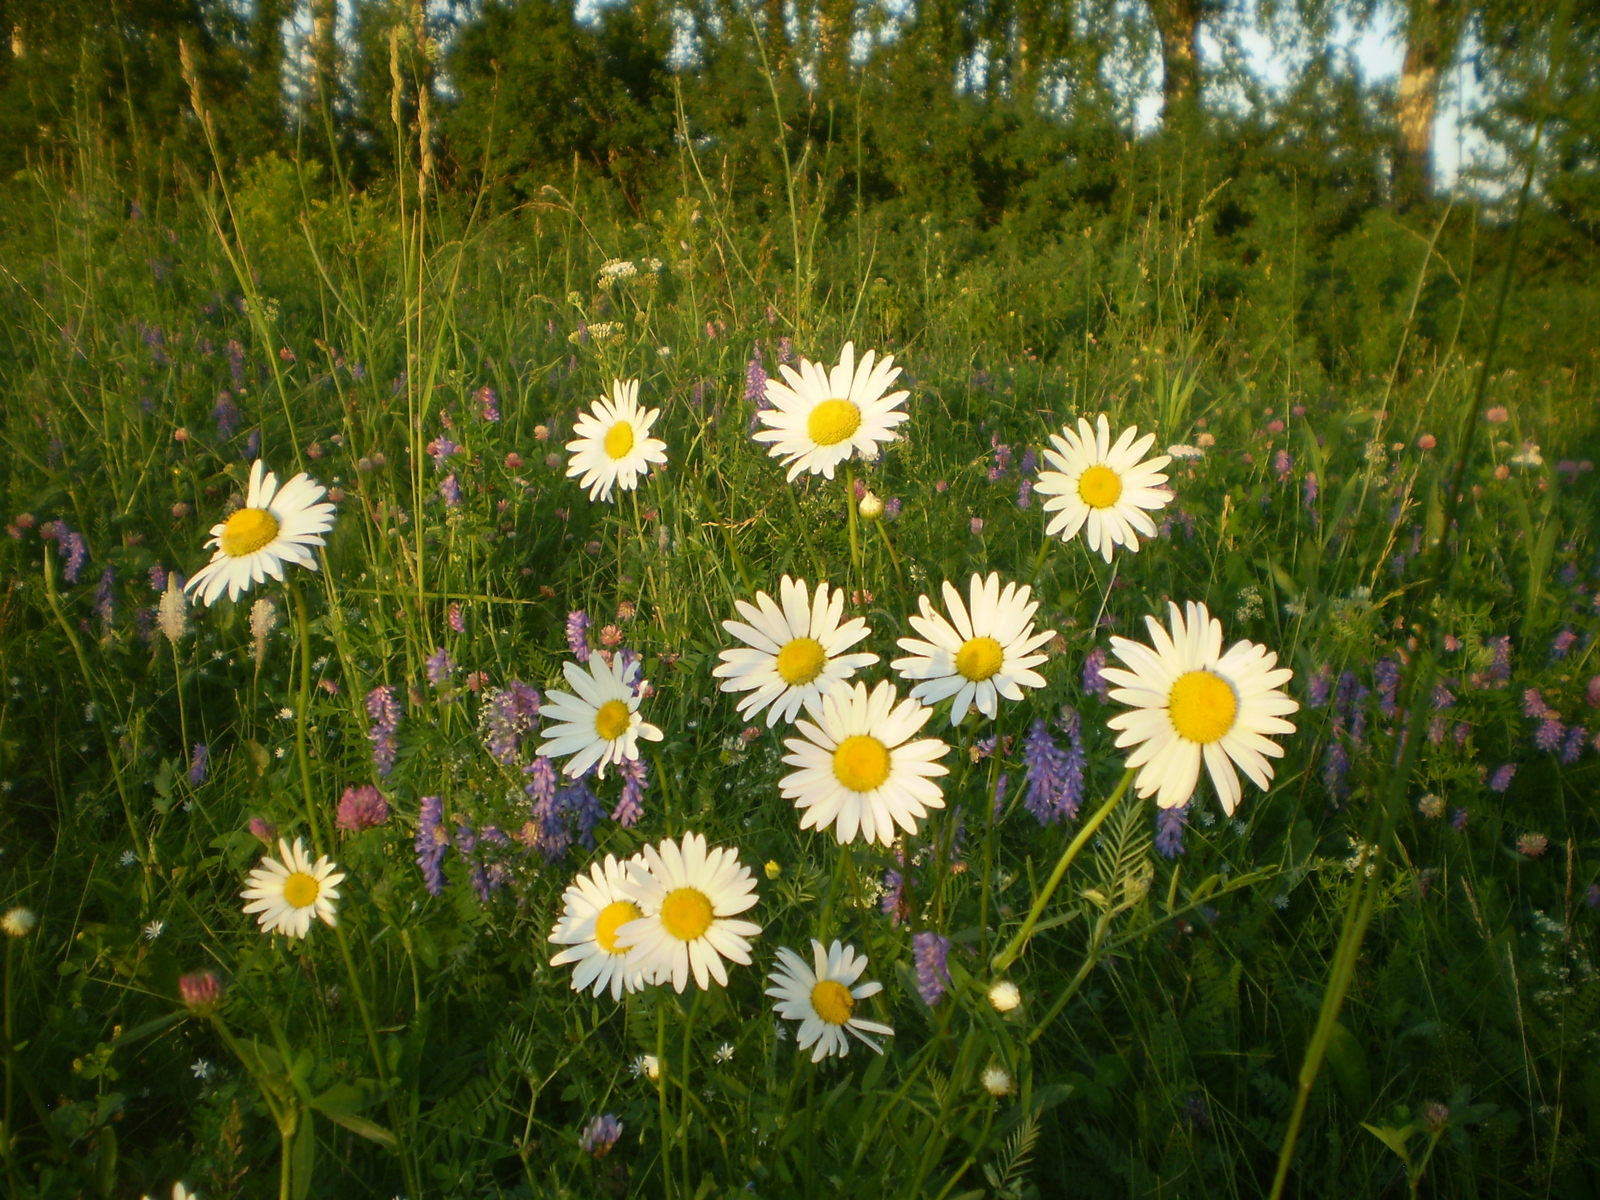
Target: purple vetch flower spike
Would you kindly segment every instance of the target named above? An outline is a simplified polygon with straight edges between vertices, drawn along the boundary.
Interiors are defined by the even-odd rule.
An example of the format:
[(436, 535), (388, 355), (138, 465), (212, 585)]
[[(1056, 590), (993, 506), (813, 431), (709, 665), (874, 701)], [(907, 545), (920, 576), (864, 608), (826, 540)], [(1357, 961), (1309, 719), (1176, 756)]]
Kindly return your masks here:
[(1180, 806), (1158, 809), (1156, 816), (1157, 831), (1155, 837), (1155, 846), (1158, 852), (1170, 860), (1184, 854), (1183, 835), (1191, 802)]
[(897, 926), (909, 918), (909, 903), (905, 894), (905, 881), (900, 871), (890, 869), (885, 874), (883, 882), (883, 894), (881, 902), (881, 911), (890, 918), (892, 926)]
[(378, 778), (386, 778), (392, 771), (397, 759), (398, 749), (397, 726), (401, 716), (397, 696), (397, 689), (392, 686), (379, 686), (372, 689), (366, 697), (366, 708), (371, 724), (367, 737), (372, 743), (372, 758)]
[(913, 953), (918, 992), (926, 1005), (933, 1007), (939, 1002), (950, 982), (947, 963), (947, 957), (950, 944), (949, 939), (933, 931), (922, 931), (913, 936)]
[(167, 573), (161, 563), (156, 563), (149, 570), (150, 589), (159, 595), (166, 590), (167, 582)]
[(231, 339), (226, 343), (225, 351), (229, 364), (232, 386), (236, 389), (242, 387), (245, 383), (245, 376), (244, 367), (245, 357), (242, 345), (237, 340)]
[(1378, 662), (1374, 668), (1373, 674), (1379, 693), (1379, 708), (1383, 715), (1393, 718), (1397, 713), (1396, 694), (1401, 674), (1400, 666), (1393, 659), (1385, 658)]
[(480, 419), (489, 423), (498, 423), (501, 419), (501, 415), (498, 405), (498, 399), (495, 390), (486, 384), (475, 393), (475, 398), (478, 402)]
[(259, 457), (261, 445), (261, 431), (259, 427), (252, 430), (247, 439), (243, 456), (244, 460), (252, 462)]
[(1328, 701), (1332, 687), (1332, 670), (1329, 664), (1324, 663), (1318, 666), (1309, 678), (1307, 688), (1307, 704), (1313, 708), (1322, 708)]
[(1019, 509), (1026, 510), (1032, 507), (1031, 493), (1033, 489), (1033, 481), (1025, 476), (1019, 483), (1016, 504)]
[(1552, 717), (1547, 717), (1540, 725), (1534, 736), (1534, 743), (1537, 749), (1547, 752), (1555, 752), (1562, 744), (1567, 732), (1562, 722)]
[(1041, 824), (1049, 824), (1059, 819), (1054, 800), (1061, 793), (1065, 776), (1066, 756), (1050, 735), (1046, 722), (1042, 719), (1036, 719), (1023, 741), (1023, 758), (1026, 770), (1024, 804)]
[(1103, 703), (1108, 699), (1109, 687), (1101, 673), (1106, 664), (1106, 655), (1103, 647), (1095, 646), (1086, 657), (1082, 670), (1082, 684), (1084, 692), (1096, 695)]
[(1275, 454), (1273, 460), (1273, 469), (1280, 484), (1284, 483), (1292, 471), (1294, 463), (1292, 455), (1286, 449), (1279, 449)]
[(1574, 725), (1568, 729), (1565, 743), (1561, 754), (1560, 761), (1563, 765), (1570, 765), (1578, 761), (1582, 753), (1588, 735), (1586, 727), (1579, 725)]
[(86, 543), (81, 534), (70, 530), (64, 522), (57, 522), (59, 529), (57, 540), (58, 554), (67, 560), (63, 573), (64, 580), (69, 584), (75, 584), (83, 567), (89, 558)]
[(461, 500), (459, 483), (455, 474), (451, 473), (444, 478), (439, 485), (439, 493), (447, 508), (455, 508), (459, 507)]
[(1009, 785), (1009, 773), (1003, 772), (997, 777), (992, 806), (992, 815), (996, 820), (1003, 814), (1005, 799)]
[(622, 793), (611, 817), (621, 828), (631, 828), (643, 814), (642, 799), (649, 786), (649, 772), (647, 762), (641, 757), (636, 759), (624, 759), (620, 766), (623, 783)]
[(103, 571), (96, 589), (92, 610), (108, 630), (113, 625), (115, 613), (114, 596), (114, 569), (108, 565)]
[(1335, 736), (1329, 741), (1324, 760), (1323, 782), (1330, 795), (1337, 801), (1342, 801), (1346, 793), (1345, 779), (1349, 765), (1348, 754), (1336, 731)]
[(1490, 778), (1488, 784), (1489, 788), (1496, 793), (1503, 793), (1508, 790), (1519, 764), (1508, 762), (1497, 768)]
[(446, 687), (457, 667), (445, 647), (438, 647), (425, 661), (424, 666), (428, 681), (436, 690)]
[(566, 636), (570, 652), (579, 663), (587, 663), (590, 656), (590, 649), (588, 639), (590, 620), (586, 611), (580, 609), (569, 613), (566, 623)]
[(765, 370), (759, 346), (752, 346), (751, 355), (746, 367), (746, 384), (744, 399), (755, 403), (758, 409), (769, 408), (766, 392), (769, 376)]
[(1303, 508), (1314, 511), (1320, 494), (1316, 473), (1308, 472), (1305, 477), (1302, 486)]
[(1530, 688), (1524, 690), (1523, 703), (1524, 716), (1530, 719), (1543, 719), (1547, 717), (1550, 711), (1543, 698), (1540, 689)]
[(891, 497), (885, 504), (884, 515), (887, 520), (894, 520), (900, 516), (902, 509), (902, 500), (898, 497)]
[(1490, 639), (1487, 644), (1493, 649), (1493, 657), (1489, 674), (1491, 680), (1502, 682), (1509, 681), (1511, 672), (1511, 640), (1509, 634)]
[(530, 781), (523, 787), (532, 808), (531, 836), (524, 839), (549, 862), (559, 859), (565, 852), (571, 840), (558, 801), (558, 778), (555, 768), (548, 758), (539, 755), (524, 770)]
[(205, 743), (195, 743), (192, 749), (191, 760), (187, 778), (191, 786), (197, 787), (204, 783), (209, 771), (209, 746)]
[(1565, 658), (1578, 637), (1572, 629), (1562, 629), (1555, 638), (1551, 650), (1551, 661), (1558, 661)]
[(431, 457), (438, 472), (445, 472), (448, 458), (461, 450), (461, 446), (448, 437), (442, 435), (429, 443), (426, 448), (426, 453)]
[(605, 814), (595, 794), (586, 779), (581, 778), (560, 791), (557, 800), (561, 807), (577, 821), (577, 840), (586, 848), (592, 850), (596, 844), (593, 831)]
[(1452, 828), (1457, 832), (1464, 832), (1467, 827), (1469, 817), (1468, 810), (1464, 807), (1458, 807), (1452, 812), (1451, 823)]
[(442, 895), (446, 884), (443, 868), (443, 861), (450, 844), (449, 832), (444, 828), (442, 796), (426, 796), (422, 798), (415, 843), (416, 861), (422, 872), (427, 890), (436, 897)]
[(447, 622), (452, 630), (457, 633), (466, 633), (461, 604), (453, 601), (447, 608)]
[(1022, 475), (1031, 477), (1036, 474), (1038, 466), (1038, 455), (1035, 449), (1030, 446), (1024, 452), (1018, 469)]
[(1055, 810), (1058, 816), (1067, 820), (1076, 820), (1084, 793), (1087, 759), (1081, 735), (1081, 720), (1077, 710), (1066, 707), (1059, 725), (1070, 741), (1062, 768), (1061, 789), (1055, 801)]
[(504, 766), (514, 766), (519, 762), (522, 742), (537, 731), (540, 713), (539, 693), (528, 684), (513, 679), (505, 688), (492, 690), (485, 698), (481, 730), (485, 746), (491, 757)]
[(1456, 698), (1449, 688), (1449, 680), (1441, 680), (1436, 683), (1434, 698), (1434, 708), (1436, 712), (1445, 710), (1453, 706)]
[(218, 399), (212, 411), (212, 416), (216, 426), (218, 440), (225, 441), (232, 437), (238, 426), (241, 414), (230, 393), (222, 390), (218, 395)]

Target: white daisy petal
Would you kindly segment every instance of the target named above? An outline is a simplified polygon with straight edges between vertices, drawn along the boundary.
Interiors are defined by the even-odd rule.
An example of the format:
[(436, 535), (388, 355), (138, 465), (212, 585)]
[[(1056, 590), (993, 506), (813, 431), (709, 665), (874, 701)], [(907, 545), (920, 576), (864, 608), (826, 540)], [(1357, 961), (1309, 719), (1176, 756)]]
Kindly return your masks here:
[(312, 862), (299, 838), (291, 845), (281, 838), (278, 846), (282, 861), (266, 856), (249, 874), (241, 898), (251, 902), (242, 907), (244, 913), (257, 915), (257, 922), (263, 932), (279, 932), (292, 939), (306, 937), (314, 916), (331, 927), (337, 925), (338, 884), (347, 877), (325, 855)]
[(566, 476), (579, 479), (579, 485), (589, 490), (589, 500), (611, 501), (614, 489), (631, 492), (652, 466), (667, 463), (666, 442), (648, 435), (661, 410), (643, 410), (638, 403), (639, 381), (613, 380), (611, 402), (601, 396), (589, 414), (581, 414), (573, 428), (578, 436), (564, 447), (571, 453)]
[(711, 980), (728, 985), (724, 959), (746, 966), (751, 962), (748, 939), (760, 934), (760, 925), (731, 918), (753, 906), (757, 899), (750, 870), (738, 863), (736, 850), (719, 848), (708, 851), (704, 835), (689, 833), (680, 844), (669, 839), (644, 849), (640, 857), (631, 862), (618, 890), (634, 903), (642, 915), (617, 929), (616, 944), (626, 951), (626, 968), (647, 980), (670, 983), (681, 994), (691, 976), (703, 991)]
[(1081, 532), (1089, 549), (1110, 563), (1117, 545), (1136, 552), (1139, 545), (1138, 536), (1155, 537), (1157, 529), (1144, 510), (1164, 507), (1173, 498), (1169, 492), (1155, 490), (1168, 478), (1158, 470), (1170, 461), (1166, 456), (1140, 463), (1139, 457), (1153, 445), (1153, 433), (1138, 439), (1136, 427), (1129, 427), (1112, 443), (1107, 416), (1099, 414), (1096, 429), (1080, 417), (1076, 431), (1065, 426), (1060, 435), (1050, 435), (1053, 448), (1043, 453), (1047, 469), (1040, 470), (1035, 489), (1047, 498), (1042, 506), (1047, 515), (1046, 534), (1069, 542)]
[(279, 490), (274, 477), (258, 458), (252, 466), (245, 504), (225, 521), (213, 526), (206, 547), (214, 551), (211, 560), (188, 581), (185, 590), (194, 594), (199, 602), (210, 605), (226, 590), (231, 601), (269, 577), (281, 581), (285, 562), (316, 571), (318, 565), (311, 548), (324, 546), (323, 534), (333, 526), (334, 504), (320, 502), (326, 490), (301, 472)]
[(856, 365), (853, 342), (844, 344), (839, 364), (830, 371), (802, 357), (798, 371), (786, 364), (780, 366), (781, 380), (768, 380), (767, 397), (772, 406), (756, 414), (763, 427), (752, 438), (769, 446), (769, 455), (779, 458), (788, 469), (787, 478), (791, 482), (802, 473), (820, 474), (831, 480), (838, 466), (857, 453), (871, 455), (880, 443), (899, 440), (892, 427), (909, 418), (896, 408), (909, 394), (904, 391), (885, 394), (900, 372), (889, 355), (879, 362), (871, 350)]
[(820, 941), (812, 940), (813, 960), (809, 965), (789, 947), (779, 948), (777, 967), (769, 977), (770, 986), (765, 993), (779, 1002), (775, 1007), (781, 1018), (799, 1023), (796, 1040), (799, 1050), (812, 1049), (813, 1064), (831, 1056), (847, 1056), (849, 1047), (848, 1033), (880, 1054), (883, 1048), (865, 1034), (894, 1035), (892, 1027), (855, 1016), (860, 1001), (881, 991), (881, 985), (873, 983), (857, 987), (853, 986), (868, 963), (865, 956), (856, 956), (854, 950), (836, 941), (826, 950)]

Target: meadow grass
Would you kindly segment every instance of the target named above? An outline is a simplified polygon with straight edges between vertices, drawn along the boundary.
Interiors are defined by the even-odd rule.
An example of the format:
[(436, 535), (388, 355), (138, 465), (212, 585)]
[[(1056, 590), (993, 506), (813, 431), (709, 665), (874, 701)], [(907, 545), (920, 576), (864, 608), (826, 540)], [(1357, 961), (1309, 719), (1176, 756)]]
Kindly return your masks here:
[[(226, 189), (192, 176), (158, 194), (130, 195), (87, 147), (70, 175), (35, 174), (7, 229), (4, 703), (5, 898), (40, 921), (6, 943), (5, 1167), (15, 1196), (165, 1194), (178, 1179), (205, 1196), (315, 1196), (1246, 1196), (1266, 1193), (1342, 928), (1368, 886), (1374, 919), (1308, 1105), (1287, 1194), (1591, 1195), (1600, 1109), (1595, 1027), (1597, 603), (1591, 382), (1571, 370), (1493, 372), (1474, 423), (1475, 364), (1450, 340), (1417, 354), (1400, 324), (1392, 371), (1336, 379), (1304, 354), (1291, 323), (1260, 339), (1205, 296), (1205, 221), (1152, 213), (1052, 250), (1053, 292), (1028, 291), (1039, 264), (946, 266), (933, 229), (919, 270), (879, 273), (866, 231), (834, 233), (803, 195), (772, 233), (743, 226), (686, 154), (682, 195), (637, 221), (570, 187), (507, 215), (416, 194), (417, 175), (352, 198), (313, 171), (267, 160)], [(924, 733), (950, 741), (945, 804), (891, 850), (804, 831), (779, 789), (787, 728), (742, 720), (712, 675), (735, 604), (791, 575), (844, 587), (884, 678), (920, 596), (988, 571), (1033, 587), (1050, 641), (1045, 688), (949, 730), (942, 705)], [(1109, 634), (1137, 637), (1168, 600), (1205, 602), (1227, 630), (1277, 652), (1301, 706), (1272, 783), (1225, 817), (1206, 782), (1177, 819), (1127, 790), (1103, 680)], [(563, 889), (594, 860), (692, 831), (737, 851), (759, 879), (753, 966), (730, 965), (729, 986), (590, 997), (548, 960)], [(643, 815), (617, 821), (617, 772), (556, 804), (528, 792), (537, 734), (495, 740), (494, 689), (560, 687), (578, 610), (592, 651), (632, 649), (651, 685)], [(830, 364), (847, 339), (895, 356), (910, 394), (901, 439), (849, 473), (889, 505), (880, 520), (860, 515), (845, 478), (785, 477), (751, 436), (763, 376), (798, 354)], [(1098, 412), (1181, 445), (1158, 535), (1110, 564), (1046, 536), (1034, 471), (1051, 432)], [(167, 574), (200, 569), (208, 529), (239, 505), (257, 456), (282, 476), (308, 470), (338, 503), (320, 568), (187, 613), (170, 637), (157, 611)], [(885, 986), (862, 1010), (895, 1030), (884, 1048), (812, 1065), (763, 993), (777, 947), (850, 942)], [(565, 474), (573, 421), (617, 379), (638, 379), (670, 461), (612, 503), (593, 503)], [(333, 856), (345, 873), (338, 923), (295, 941), (260, 933), (237, 898), (272, 826)], [(1082, 787), (1043, 794), (1037, 739), (1082, 749)], [(1441, 577), (1426, 566), (1447, 525), (1449, 472), (1468, 429), (1476, 438)], [(432, 890), (417, 862), (425, 796), (438, 799), (445, 885)], [(379, 787), (388, 819), (357, 832), (334, 828), (344, 792)], [(1035, 322), (1061, 296), (1086, 314), (1078, 335), (1041, 342)], [(1413, 699), (1415, 767), (1396, 810), (1384, 804)], [(948, 980), (933, 989), (912, 948), (915, 934), (948, 938)], [(383, 755), (382, 687), (398, 712), (392, 769)], [(1414, 296), (1444, 263), (1416, 242)], [(584, 1132), (604, 1113), (622, 1126), (608, 1153)], [(204, 970), (226, 988), (216, 1003), (178, 980)], [(1021, 998), (1005, 1012), (987, 994), (1002, 978)]]

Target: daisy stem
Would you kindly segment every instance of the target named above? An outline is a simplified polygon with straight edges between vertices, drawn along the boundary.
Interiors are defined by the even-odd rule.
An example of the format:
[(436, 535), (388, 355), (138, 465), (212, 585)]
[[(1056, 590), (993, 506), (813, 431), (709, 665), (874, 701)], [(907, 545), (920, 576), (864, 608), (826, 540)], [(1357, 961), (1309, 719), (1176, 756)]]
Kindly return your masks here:
[(1041, 545), (1034, 558), (1027, 582), (1031, 585), (1037, 577), (1047, 559), (1055, 540), (1053, 536), (1047, 534), (1043, 539)]
[(325, 853), (322, 831), (316, 814), (315, 791), (312, 780), (307, 743), (307, 725), (310, 694), (310, 656), (311, 648), (308, 612), (303, 596), (297, 585), (291, 582), (289, 589), (294, 602), (300, 646), (300, 675), (298, 699), (296, 709), (296, 751), (300, 772), (304, 804), (313, 846), (319, 856)]
[(862, 558), (859, 540), (857, 506), (855, 496), (855, 479), (853, 467), (847, 462), (845, 475), (848, 528), (852, 562), (856, 578), (856, 587), (864, 587)]
[(809, 527), (800, 509), (794, 485), (787, 485), (784, 489), (789, 499), (796, 523), (815, 570), (816, 578), (820, 581), (826, 577), (826, 572), (810, 535)]
[(690, 1092), (690, 1072), (691, 1038), (694, 1020), (704, 993), (697, 987), (694, 998), (684, 1022), (682, 1050), (679, 1081), (682, 1099), (682, 1110), (679, 1133), (682, 1140), (681, 1156), (682, 1166), (682, 1181), (681, 1194), (687, 1196), (691, 1194), (689, 1127), (691, 1097)]
[(824, 941), (830, 928), (832, 913), (837, 899), (844, 886), (845, 868), (849, 855), (849, 848), (844, 845), (839, 845), (833, 876), (817, 927), (817, 938)]
[(1104, 589), (1100, 606), (1095, 619), (1091, 627), (1091, 631), (1097, 631), (1101, 620), (1105, 612), (1109, 598), (1109, 594), (1114, 584), (1120, 565), (1120, 559), (1113, 565)]
[(738, 551), (731, 532), (723, 522), (720, 512), (701, 478), (696, 476), (696, 485), (700, 495), (710, 512), (713, 520), (721, 531), (729, 554), (748, 592), (753, 593), (756, 589), (746, 564)]
[(673, 1193), (670, 1150), (670, 1123), (667, 1096), (667, 1068), (665, 1054), (665, 1038), (666, 1004), (664, 994), (658, 994), (656, 1004), (656, 1045), (657, 1082), (659, 1110), (663, 1190), (666, 1200), (672, 1200)]
[(1108, 799), (1083, 825), (1061, 856), (1042, 890), (1034, 902), (1022, 927), (1009, 944), (995, 956), (991, 963), (992, 970), (997, 974), (1009, 968), (1021, 954), (1044, 910), (1071, 864), (1123, 798), (1135, 775), (1135, 769), (1129, 768), (1124, 773), (1119, 783)]
[(895, 571), (897, 581), (901, 590), (906, 590), (900, 560), (888, 532), (884, 519), (881, 516), (873, 522), (888, 552)]
[(180, 735), (182, 739), (182, 748), (185, 753), (192, 753), (192, 745), (189, 740), (181, 675), (181, 666), (176, 642), (169, 642), (174, 665), (174, 684), (178, 705), (180, 720)]
[(988, 917), (993, 859), (993, 846), (996, 818), (995, 794), (998, 784), (998, 776), (1003, 750), (1001, 723), (1002, 709), (997, 710), (994, 726), (995, 748), (991, 755), (991, 764), (984, 799), (986, 811), (983, 868), (983, 873), (980, 891), (980, 910), (979, 933), (980, 942), (979, 961), (988, 958)]

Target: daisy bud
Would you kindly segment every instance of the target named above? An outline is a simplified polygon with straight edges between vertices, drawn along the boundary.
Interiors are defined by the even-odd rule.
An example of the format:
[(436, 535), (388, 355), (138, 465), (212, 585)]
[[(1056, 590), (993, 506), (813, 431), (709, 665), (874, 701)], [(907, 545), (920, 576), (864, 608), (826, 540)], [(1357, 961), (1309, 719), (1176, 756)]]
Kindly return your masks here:
[(868, 490), (859, 502), (859, 513), (865, 520), (879, 520), (884, 514), (884, 503), (876, 494)]
[(203, 971), (181, 976), (178, 982), (179, 994), (183, 1004), (198, 1014), (205, 1015), (212, 1011), (220, 1004), (225, 992), (224, 984), (214, 972)]
[(1021, 1000), (1020, 990), (1013, 981), (1003, 980), (994, 984), (989, 991), (988, 998), (993, 1008), (999, 1013), (1008, 1013), (1019, 1007)]
[(34, 910), (19, 906), (8, 910), (0, 920), (0, 929), (8, 936), (20, 939), (30, 934), (37, 925), (38, 918)]
[(1010, 1094), (1014, 1088), (1014, 1082), (1009, 1072), (998, 1064), (992, 1064), (985, 1068), (982, 1074), (982, 1084), (985, 1090), (992, 1096), (998, 1098)]

